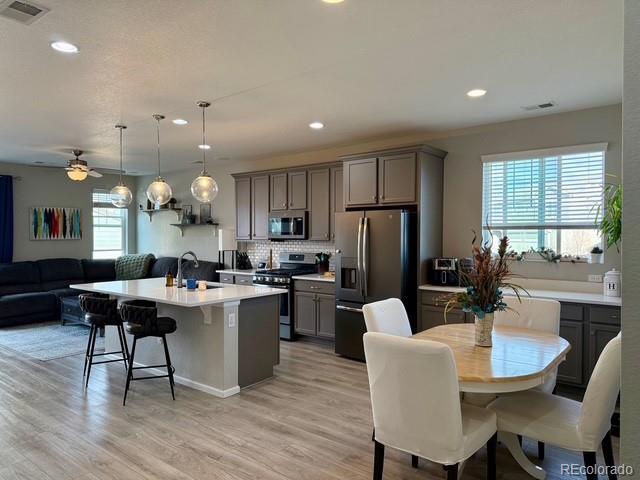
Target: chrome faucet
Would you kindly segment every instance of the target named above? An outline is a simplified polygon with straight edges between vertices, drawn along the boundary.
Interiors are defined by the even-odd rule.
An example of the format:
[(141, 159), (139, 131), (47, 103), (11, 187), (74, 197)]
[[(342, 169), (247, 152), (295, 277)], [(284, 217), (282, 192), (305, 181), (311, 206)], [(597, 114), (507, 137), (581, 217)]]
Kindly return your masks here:
[(187, 255), (193, 256), (194, 264), (194, 268), (198, 268), (199, 265), (197, 257), (193, 251), (187, 251), (180, 256), (178, 260), (178, 264), (176, 280), (177, 288), (183, 288), (182, 277), (182, 266), (183, 258)]

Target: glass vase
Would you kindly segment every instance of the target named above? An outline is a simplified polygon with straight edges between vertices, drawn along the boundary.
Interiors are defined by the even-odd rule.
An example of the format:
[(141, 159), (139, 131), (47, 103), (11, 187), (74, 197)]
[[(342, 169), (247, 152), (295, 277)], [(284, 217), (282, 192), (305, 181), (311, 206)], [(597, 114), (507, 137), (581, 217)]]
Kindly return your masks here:
[(492, 333), (493, 329), (494, 313), (486, 313), (482, 319), (475, 315), (475, 343), (477, 346), (488, 347), (492, 347)]

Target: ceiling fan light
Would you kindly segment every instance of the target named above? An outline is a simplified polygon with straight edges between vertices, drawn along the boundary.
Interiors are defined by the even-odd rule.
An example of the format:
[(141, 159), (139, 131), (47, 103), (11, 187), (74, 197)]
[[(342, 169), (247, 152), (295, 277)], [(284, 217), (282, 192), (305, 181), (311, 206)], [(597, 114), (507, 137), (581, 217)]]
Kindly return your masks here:
[(67, 170), (67, 175), (71, 180), (76, 181), (82, 181), (86, 179), (88, 175), (88, 172), (78, 169)]
[(202, 172), (191, 184), (191, 192), (194, 198), (203, 203), (209, 203), (213, 201), (217, 195), (219, 190), (217, 182), (206, 172)]
[(123, 208), (127, 207), (131, 204), (132, 200), (132, 193), (128, 187), (124, 183), (120, 183), (111, 189), (110, 194), (111, 202), (115, 207), (119, 208)]
[(169, 202), (172, 196), (172, 190), (170, 186), (162, 177), (158, 176), (149, 186), (146, 191), (147, 197), (152, 204), (157, 205), (163, 205)]

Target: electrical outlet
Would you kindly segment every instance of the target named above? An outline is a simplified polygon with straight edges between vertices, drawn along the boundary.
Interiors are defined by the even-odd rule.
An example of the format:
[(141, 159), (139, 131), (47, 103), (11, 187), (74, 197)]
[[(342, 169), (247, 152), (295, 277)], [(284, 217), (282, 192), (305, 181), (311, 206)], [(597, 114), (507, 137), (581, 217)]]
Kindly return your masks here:
[(589, 282), (598, 283), (602, 283), (603, 281), (603, 276), (600, 274), (591, 274), (589, 275), (588, 276), (588, 280)]
[(228, 327), (231, 328), (235, 328), (237, 324), (236, 318), (236, 314), (234, 313), (230, 313), (228, 319)]

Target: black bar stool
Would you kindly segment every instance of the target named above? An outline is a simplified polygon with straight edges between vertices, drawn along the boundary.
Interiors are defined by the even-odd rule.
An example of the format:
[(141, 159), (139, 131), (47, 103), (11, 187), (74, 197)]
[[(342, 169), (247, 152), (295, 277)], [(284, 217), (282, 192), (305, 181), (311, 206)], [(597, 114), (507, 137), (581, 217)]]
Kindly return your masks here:
[[(170, 383), (171, 391), (173, 400), (175, 400), (174, 387), (174, 380), (173, 375), (176, 369), (172, 366), (166, 339), (166, 335), (175, 332), (177, 327), (174, 319), (167, 317), (157, 317), (157, 309), (154, 303), (142, 300), (124, 301), (120, 307), (120, 314), (124, 322), (127, 322), (126, 331), (134, 337), (130, 358), (123, 403), (125, 405), (130, 382), (136, 380), (140, 380), (162, 378), (168, 378)], [(137, 340), (141, 339), (147, 337), (157, 337), (163, 340), (166, 363), (165, 365), (153, 365), (141, 367), (133, 367), (136, 346)], [(133, 370), (153, 368), (160, 368), (167, 367), (167, 375), (153, 375), (133, 378)]]
[[(85, 357), (83, 376), (86, 376), (85, 388), (88, 384), (92, 365), (122, 361), (126, 370), (128, 366), (129, 355), (123, 326), (123, 322), (118, 312), (117, 300), (113, 299), (109, 299), (108, 295), (96, 293), (79, 294), (79, 304), (81, 309), (85, 315), (85, 319), (90, 325), (90, 334)], [(118, 332), (121, 350), (96, 354), (94, 353), (96, 338), (99, 331), (104, 329), (107, 326), (115, 326)], [(114, 354), (122, 354), (121, 358), (99, 361), (94, 361), (94, 357), (103, 356)]]

